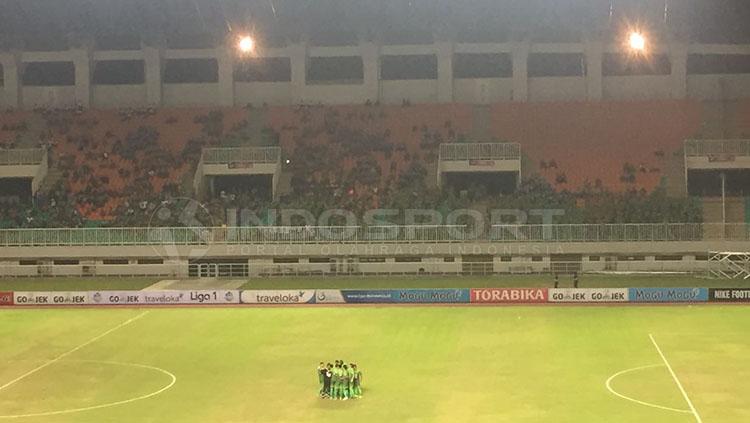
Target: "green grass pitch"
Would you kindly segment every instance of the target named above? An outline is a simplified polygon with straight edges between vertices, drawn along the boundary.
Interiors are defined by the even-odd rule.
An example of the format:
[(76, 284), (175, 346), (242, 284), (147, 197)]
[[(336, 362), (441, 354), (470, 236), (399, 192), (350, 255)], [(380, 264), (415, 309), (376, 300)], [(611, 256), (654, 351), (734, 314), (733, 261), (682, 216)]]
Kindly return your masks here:
[[(650, 337), (651, 333), (703, 422), (750, 422), (749, 390), (750, 308), (740, 306), (520, 307), (317, 307), (125, 309), (0, 309), (0, 412), (2, 416), (76, 411), (68, 413), (16, 418), (0, 417), (0, 422), (424, 422), (644, 422), (677, 423), (698, 421)], [(364, 398), (350, 402), (317, 399), (316, 363), (340, 358), (358, 362), (364, 373)]]

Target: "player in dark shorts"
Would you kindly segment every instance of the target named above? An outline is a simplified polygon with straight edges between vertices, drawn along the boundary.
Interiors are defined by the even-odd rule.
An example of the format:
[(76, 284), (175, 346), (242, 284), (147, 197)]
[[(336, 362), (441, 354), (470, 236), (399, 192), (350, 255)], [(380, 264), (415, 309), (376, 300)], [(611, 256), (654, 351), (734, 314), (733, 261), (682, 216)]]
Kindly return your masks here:
[(325, 369), (322, 373), (323, 377), (323, 387), (321, 397), (326, 398), (331, 397), (332, 393), (332, 387), (331, 385), (333, 373), (332, 374), (333, 365), (330, 363), (328, 363)]
[(324, 363), (325, 362), (320, 362), (318, 368), (317, 366), (317, 371), (319, 383), (319, 394), (322, 398), (323, 397), (325, 392), (324, 387), (324, 380), (327, 369)]

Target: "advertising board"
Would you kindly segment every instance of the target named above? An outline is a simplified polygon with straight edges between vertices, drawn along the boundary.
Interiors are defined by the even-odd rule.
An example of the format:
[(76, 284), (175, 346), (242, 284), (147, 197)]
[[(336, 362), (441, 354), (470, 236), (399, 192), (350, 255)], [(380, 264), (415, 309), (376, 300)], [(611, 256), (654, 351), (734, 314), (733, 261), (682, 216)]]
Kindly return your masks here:
[(471, 289), (470, 300), (473, 303), (544, 303), (548, 301), (548, 288), (482, 288), (480, 289)]
[(563, 288), (561, 289), (549, 289), (549, 302), (566, 303), (591, 303), (624, 302), (628, 302), (628, 288)]

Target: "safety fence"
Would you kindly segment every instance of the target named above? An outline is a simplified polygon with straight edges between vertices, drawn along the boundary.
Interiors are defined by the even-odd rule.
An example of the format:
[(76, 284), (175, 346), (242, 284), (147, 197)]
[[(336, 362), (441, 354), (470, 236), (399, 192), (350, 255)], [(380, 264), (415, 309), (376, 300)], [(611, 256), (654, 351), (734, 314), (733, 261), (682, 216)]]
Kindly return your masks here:
[(520, 144), (514, 143), (444, 143), (440, 145), (439, 157), (442, 161), (488, 160), (516, 160), (520, 159)]
[(8, 247), (65, 246), (189, 245), (230, 244), (314, 244), (337, 243), (399, 243), (403, 244), (487, 242), (496, 243), (543, 242), (674, 242), (697, 241), (750, 241), (750, 225), (745, 223), (728, 224), (666, 223), (662, 224), (562, 224), (540, 225), (495, 225), (488, 228), (479, 228), (462, 225), (355, 226), (268, 226), (246, 227), (160, 227), (4, 229), (0, 230), (0, 246)]
[(730, 140), (687, 140), (685, 143), (685, 155), (688, 157), (695, 157), (717, 155), (750, 156), (750, 140), (746, 139), (734, 139)]
[(4, 166), (11, 165), (37, 165), (43, 162), (46, 151), (40, 148), (38, 149), (0, 149), (0, 165)]
[(281, 153), (279, 147), (231, 147), (227, 148), (206, 148), (202, 150), (202, 160), (203, 164), (219, 164), (242, 163), (253, 164), (276, 163), (280, 161)]
[(552, 282), (556, 276), (561, 279), (569, 279), (572, 274), (669, 275), (692, 275), (707, 276), (711, 269), (707, 260), (696, 260), (694, 256), (676, 257), (642, 256), (612, 257), (586, 256), (578, 261), (553, 261), (544, 256), (479, 256), (483, 261), (469, 261), (461, 256), (439, 257), (387, 257), (373, 255), (356, 257), (336, 257), (284, 258), (281, 263), (273, 260), (245, 260), (241, 262), (223, 262), (219, 259), (195, 262), (154, 260), (145, 263), (138, 260), (118, 260), (116, 265), (110, 260), (57, 260), (25, 260), (23, 264), (0, 264), (0, 277), (108, 277), (153, 276), (173, 279), (186, 278), (237, 278), (340, 277), (355, 278), (401, 276), (419, 277), (442, 276), (458, 277), (495, 276), (513, 276), (534, 278)]

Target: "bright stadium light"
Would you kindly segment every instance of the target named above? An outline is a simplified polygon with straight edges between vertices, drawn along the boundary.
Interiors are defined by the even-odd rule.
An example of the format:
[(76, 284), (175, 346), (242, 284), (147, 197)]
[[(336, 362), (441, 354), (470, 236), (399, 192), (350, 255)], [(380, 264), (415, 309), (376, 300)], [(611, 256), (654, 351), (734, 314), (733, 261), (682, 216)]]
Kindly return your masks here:
[(243, 36), (239, 38), (237, 46), (241, 53), (250, 53), (254, 51), (255, 47), (255, 42), (253, 38), (249, 36)]
[(636, 31), (630, 33), (628, 39), (628, 43), (630, 48), (635, 51), (640, 52), (644, 51), (646, 47), (646, 40), (643, 34)]

